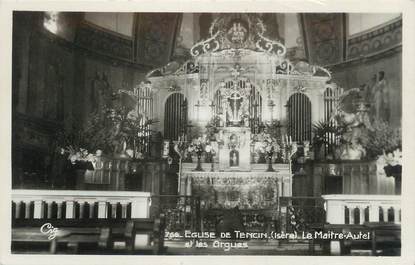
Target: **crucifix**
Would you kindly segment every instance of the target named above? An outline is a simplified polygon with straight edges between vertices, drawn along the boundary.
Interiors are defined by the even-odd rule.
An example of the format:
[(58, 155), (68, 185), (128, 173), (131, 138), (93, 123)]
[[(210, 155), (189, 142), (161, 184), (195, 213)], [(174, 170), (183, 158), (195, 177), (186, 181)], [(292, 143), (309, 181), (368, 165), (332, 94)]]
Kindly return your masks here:
[(232, 122), (238, 122), (239, 120), (239, 108), (237, 103), (242, 99), (242, 98), (239, 93), (238, 94), (235, 90), (228, 99), (230, 100), (231, 104), (231, 108), (232, 112), (231, 119)]

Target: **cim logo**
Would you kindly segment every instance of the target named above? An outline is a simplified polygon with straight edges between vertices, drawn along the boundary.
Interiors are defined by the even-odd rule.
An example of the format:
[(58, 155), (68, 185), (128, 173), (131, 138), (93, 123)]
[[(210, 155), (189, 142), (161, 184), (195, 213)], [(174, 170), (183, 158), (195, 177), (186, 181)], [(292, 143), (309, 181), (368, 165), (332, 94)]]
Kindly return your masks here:
[(48, 235), (48, 239), (51, 240), (53, 240), (56, 236), (59, 229), (54, 227), (53, 226), (51, 223), (44, 223), (40, 228), (40, 232), (45, 235)]

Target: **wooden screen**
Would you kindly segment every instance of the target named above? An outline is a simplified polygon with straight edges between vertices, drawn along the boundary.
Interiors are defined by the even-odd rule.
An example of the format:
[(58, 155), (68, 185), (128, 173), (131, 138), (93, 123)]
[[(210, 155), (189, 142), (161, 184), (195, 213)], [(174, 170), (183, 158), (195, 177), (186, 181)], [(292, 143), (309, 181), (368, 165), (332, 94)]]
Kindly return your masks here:
[(288, 111), (288, 131), (293, 141), (300, 142), (306, 141), (311, 141), (311, 128), (312, 124), (311, 119), (311, 103), (308, 97), (301, 93), (296, 93), (291, 95), (288, 101), (287, 107)]
[(179, 93), (172, 93), (168, 98), (165, 104), (164, 127), (164, 138), (173, 141), (178, 140), (179, 136), (180, 136), (185, 132), (187, 120), (187, 102), (185, 99), (183, 94)]

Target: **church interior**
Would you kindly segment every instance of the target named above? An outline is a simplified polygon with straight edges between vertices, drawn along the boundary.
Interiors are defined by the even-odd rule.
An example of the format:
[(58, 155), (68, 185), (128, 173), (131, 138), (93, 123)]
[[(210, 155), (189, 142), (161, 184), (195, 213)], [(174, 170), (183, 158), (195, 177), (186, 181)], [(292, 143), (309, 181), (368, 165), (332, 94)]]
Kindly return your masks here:
[[(13, 11), (12, 87), (12, 228), (11, 253), (167, 255), (400, 255), (401, 221), (402, 15), (392, 13), (132, 13)], [(331, 238), (329, 231), (346, 235), (368, 235), (372, 238)]]

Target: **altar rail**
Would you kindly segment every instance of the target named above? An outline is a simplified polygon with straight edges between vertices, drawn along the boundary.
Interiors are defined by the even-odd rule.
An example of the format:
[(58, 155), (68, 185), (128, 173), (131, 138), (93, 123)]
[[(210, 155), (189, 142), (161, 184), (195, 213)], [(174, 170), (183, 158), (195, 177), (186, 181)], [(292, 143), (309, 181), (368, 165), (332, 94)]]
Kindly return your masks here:
[(51, 219), (117, 219), (140, 218), (149, 218), (149, 211), (151, 202), (150, 193), (144, 192), (83, 191), (67, 190), (20, 190), (12, 190), (12, 218), (21, 219), (40, 219), (44, 218)]
[(194, 231), (200, 231), (200, 198), (196, 196), (188, 196), (166, 195), (153, 195), (151, 198), (152, 202), (150, 214), (153, 218), (163, 215), (166, 220), (166, 224), (165, 230), (169, 232), (183, 232), (187, 230)]
[(325, 201), (326, 213), (326, 221), (331, 224), (362, 224), (366, 222), (382, 222), (401, 223), (401, 197), (394, 195), (322, 195)]

